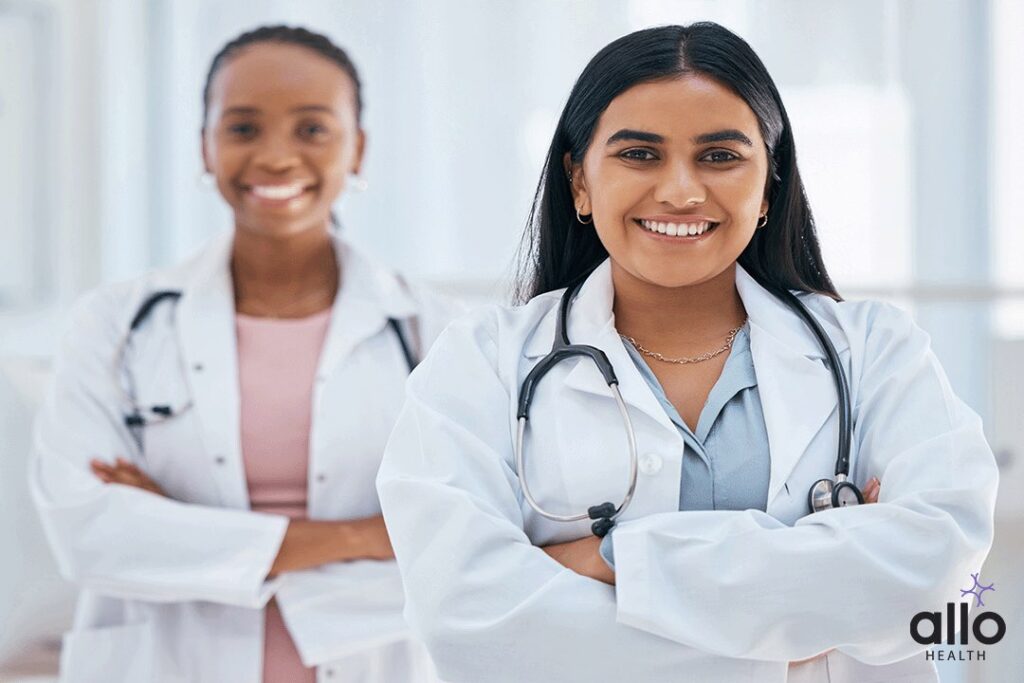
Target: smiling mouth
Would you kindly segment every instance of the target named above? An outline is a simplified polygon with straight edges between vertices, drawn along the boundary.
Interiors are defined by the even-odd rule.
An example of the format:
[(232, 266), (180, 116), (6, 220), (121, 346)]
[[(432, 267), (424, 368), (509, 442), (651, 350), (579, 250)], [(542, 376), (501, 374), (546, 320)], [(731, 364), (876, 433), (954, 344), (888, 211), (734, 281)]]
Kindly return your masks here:
[(634, 219), (636, 223), (646, 231), (672, 237), (680, 237), (701, 236), (714, 230), (720, 223), (707, 221), (680, 223), (663, 222), (640, 219)]
[(287, 201), (297, 198), (311, 187), (299, 182), (284, 185), (257, 185), (245, 186), (245, 191), (260, 199), (271, 201)]

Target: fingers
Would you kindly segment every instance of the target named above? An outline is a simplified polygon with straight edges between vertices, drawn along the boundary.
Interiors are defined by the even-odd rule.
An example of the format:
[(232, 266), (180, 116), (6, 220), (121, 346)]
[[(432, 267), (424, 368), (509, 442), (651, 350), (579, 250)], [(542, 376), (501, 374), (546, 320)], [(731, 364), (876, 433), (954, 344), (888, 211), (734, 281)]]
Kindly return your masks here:
[(877, 503), (878, 501), (880, 490), (880, 481), (874, 476), (867, 484), (863, 492), (864, 500), (865, 504), (873, 503)]
[(95, 475), (105, 483), (117, 483), (139, 487), (144, 487), (151, 483), (148, 477), (132, 463), (121, 457), (116, 457), (114, 466), (97, 459), (90, 460), (90, 467)]

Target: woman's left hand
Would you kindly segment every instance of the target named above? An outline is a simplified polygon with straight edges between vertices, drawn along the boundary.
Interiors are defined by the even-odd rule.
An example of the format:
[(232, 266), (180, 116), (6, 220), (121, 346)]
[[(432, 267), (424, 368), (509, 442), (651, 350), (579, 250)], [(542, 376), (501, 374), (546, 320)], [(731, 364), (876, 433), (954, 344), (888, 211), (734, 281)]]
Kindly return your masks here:
[(615, 585), (615, 573), (602, 558), (599, 551), (600, 544), (602, 539), (595, 536), (589, 536), (578, 540), (545, 546), (541, 548), (554, 559), (567, 568), (579, 574), (611, 585)]
[(98, 459), (90, 460), (90, 467), (95, 475), (106, 483), (117, 483), (138, 488), (166, 497), (164, 491), (147, 475), (134, 464), (123, 458), (117, 457), (113, 466)]

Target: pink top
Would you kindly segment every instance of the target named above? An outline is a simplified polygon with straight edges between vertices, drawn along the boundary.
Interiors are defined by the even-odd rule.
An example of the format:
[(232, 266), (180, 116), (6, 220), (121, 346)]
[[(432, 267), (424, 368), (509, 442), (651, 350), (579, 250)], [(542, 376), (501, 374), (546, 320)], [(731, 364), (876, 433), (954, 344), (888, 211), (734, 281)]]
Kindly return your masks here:
[[(299, 319), (272, 319), (236, 314), (236, 328), (239, 368), (241, 445), (252, 510), (286, 515), (294, 519), (306, 518), (308, 466), (313, 384), (320, 355), (330, 320), (330, 308), (308, 317)], [(315, 670), (303, 666), (274, 601), (266, 609), (263, 683), (298, 683), (315, 681)]]

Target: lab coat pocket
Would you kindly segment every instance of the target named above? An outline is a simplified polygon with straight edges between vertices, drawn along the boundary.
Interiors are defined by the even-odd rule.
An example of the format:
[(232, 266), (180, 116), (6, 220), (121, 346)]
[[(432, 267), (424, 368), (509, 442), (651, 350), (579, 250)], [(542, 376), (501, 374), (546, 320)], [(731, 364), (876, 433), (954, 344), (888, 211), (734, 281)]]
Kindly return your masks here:
[(158, 653), (151, 625), (147, 622), (74, 630), (63, 635), (60, 683), (135, 683), (139, 681), (184, 681), (184, 678), (162, 668), (156, 658)]

